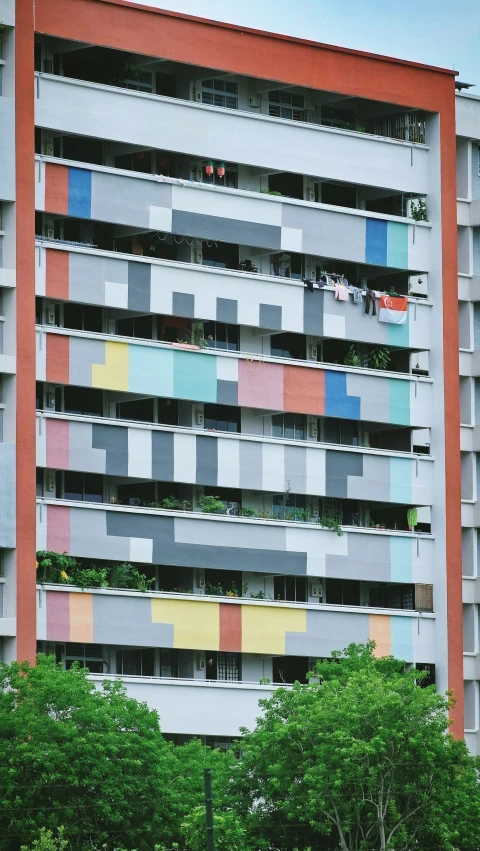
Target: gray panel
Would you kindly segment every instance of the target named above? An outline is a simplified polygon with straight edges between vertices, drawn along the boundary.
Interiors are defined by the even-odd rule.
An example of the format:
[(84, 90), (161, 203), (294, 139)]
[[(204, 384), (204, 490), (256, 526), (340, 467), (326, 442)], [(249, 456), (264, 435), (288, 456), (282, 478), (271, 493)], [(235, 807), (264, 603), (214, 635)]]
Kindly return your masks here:
[(132, 646), (173, 647), (174, 637), (174, 624), (152, 623), (152, 607), (150, 598), (127, 597), (93, 594), (93, 621), (94, 629), (93, 642), (101, 644)]
[(366, 454), (362, 456), (363, 458), (363, 478), (351, 479), (348, 482), (348, 493), (347, 495), (349, 499), (369, 499), (378, 502), (391, 502), (390, 485), (390, 458), (387, 456), (378, 456)]
[(151, 264), (143, 263), (128, 261), (128, 309), (130, 310), (149, 313), (151, 304), (150, 300), (151, 284)]
[(4, 410), (2, 409), (0, 409), (0, 442), (4, 441), (3, 440), (3, 428)]
[(69, 338), (70, 370), (70, 383), (90, 387), (92, 386), (92, 364), (105, 364), (105, 341), (91, 338), (84, 338), (73, 336)]
[(262, 474), (263, 460), (263, 446), (261, 442), (253, 441), (245, 441), (241, 440), (239, 443), (239, 481), (240, 487), (250, 490), (262, 490), (263, 486), (263, 478)]
[(208, 485), (217, 486), (218, 482), (218, 438), (214, 437), (196, 435), (196, 483), (200, 485)]
[(238, 382), (221, 379), (217, 379), (217, 400), (218, 404), (233, 405), (238, 405)]
[(368, 614), (321, 611), (323, 612), (306, 611), (307, 628), (305, 633), (286, 633), (285, 651), (286, 655), (312, 656), (319, 658), (330, 656), (333, 650), (342, 650), (352, 643), (366, 643), (369, 639), (369, 621)]
[(217, 297), (216, 302), (216, 320), (219, 322), (223, 322), (233, 324), (237, 324), (238, 318), (238, 301), (235, 299), (230, 299)]
[(190, 318), (195, 318), (195, 298), (193, 294), (176, 292), (172, 292), (172, 314), (175, 316)]
[(72, 555), (95, 559), (103, 559), (125, 561), (130, 559), (130, 540), (119, 530), (118, 536), (114, 538), (107, 537), (107, 512), (99, 509), (90, 510), (70, 508), (70, 551)]
[(303, 296), (304, 302), (304, 333), (314, 336), (323, 336), (324, 291), (320, 289), (314, 289), (313, 294), (305, 287)]
[(0, 618), (3, 617), (3, 603), (4, 589), (3, 584), (0, 584)]
[(92, 448), (103, 449), (106, 451), (106, 475), (128, 476), (128, 428), (119, 426), (94, 424), (92, 426)]
[(335, 451), (326, 449), (326, 496), (333, 497), (348, 498), (347, 476), (363, 476), (363, 454), (359, 453)]
[(365, 581), (391, 581), (390, 539), (388, 535), (357, 534), (348, 533), (348, 556), (342, 556), (326, 554), (325, 561), (325, 576), (332, 578), (356, 579), (360, 577)]
[(172, 190), (171, 184), (154, 183), (150, 180), (107, 173), (92, 171), (92, 194), (91, 217), (100, 221), (121, 224), (150, 227), (150, 205), (171, 208)]
[(174, 433), (159, 431), (152, 431), (152, 479), (161, 481), (174, 482)]
[(297, 447), (289, 445), (285, 445), (284, 450), (284, 463), (286, 487), (290, 488), (291, 493), (296, 494), (302, 494), (306, 493), (306, 447)]
[(282, 331), (282, 307), (277, 305), (264, 304), (260, 303), (259, 308), (259, 326), (262, 328)]
[(206, 215), (188, 212), (173, 210), (172, 221), (172, 232), (188, 236), (234, 243), (255, 247), (261, 247), (281, 250), (281, 228), (276, 226)]
[(0, 320), (0, 354), (3, 354), (3, 349), (4, 329), (4, 322)]
[(15, 481), (15, 445), (10, 443), (0, 443), (0, 547), (15, 548), (15, 532), (16, 528), (15, 505), (16, 494)]
[(73, 301), (99, 305), (105, 305), (105, 281), (116, 283), (128, 284), (128, 261), (124, 260), (74, 252), (69, 253), (69, 298)]
[(342, 258), (362, 263), (365, 261), (365, 218), (361, 216), (354, 216), (347, 213), (340, 213), (323, 209), (317, 209), (289, 204), (282, 204), (282, 226), (302, 230), (302, 247), (303, 253), (319, 256), (326, 256)]

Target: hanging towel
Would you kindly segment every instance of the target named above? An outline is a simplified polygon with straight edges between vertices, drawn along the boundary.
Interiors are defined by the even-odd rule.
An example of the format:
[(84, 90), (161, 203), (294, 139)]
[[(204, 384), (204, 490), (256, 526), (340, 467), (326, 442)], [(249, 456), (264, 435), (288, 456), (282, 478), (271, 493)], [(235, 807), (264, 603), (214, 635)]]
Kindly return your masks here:
[(404, 324), (407, 322), (408, 306), (408, 302), (407, 297), (394, 297), (386, 295), (382, 295), (380, 299), (379, 316), (379, 321), (394, 324)]
[(348, 288), (342, 284), (336, 283), (335, 286), (335, 298), (339, 300), (345, 301), (349, 301)]
[(363, 292), (361, 288), (353, 287), (352, 286), (353, 298), (354, 304), (362, 304), (362, 298)]

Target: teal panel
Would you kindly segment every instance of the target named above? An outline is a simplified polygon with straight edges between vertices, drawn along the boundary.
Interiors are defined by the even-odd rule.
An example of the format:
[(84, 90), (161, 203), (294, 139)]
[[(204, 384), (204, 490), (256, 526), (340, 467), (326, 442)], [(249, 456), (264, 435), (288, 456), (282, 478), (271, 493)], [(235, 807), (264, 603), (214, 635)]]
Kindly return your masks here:
[(141, 393), (162, 397), (174, 397), (173, 368), (173, 351), (168, 349), (154, 347), (129, 344), (129, 375), (128, 388), (130, 392)]
[(390, 457), (390, 501), (394, 503), (403, 503), (410, 506), (412, 499), (412, 485), (413, 461), (407, 458)]
[(387, 331), (387, 341), (388, 345), (396, 346), (409, 347), (409, 335), (410, 313), (410, 309), (411, 305), (409, 305), (407, 313), (407, 322), (404, 324), (400, 324), (386, 323)]
[(406, 425), (410, 425), (410, 381), (398, 379), (388, 379), (388, 395), (389, 415), (388, 420), (390, 424)]
[(408, 225), (402, 223), (389, 221), (387, 228), (387, 266), (403, 269), (408, 269)]
[(413, 634), (414, 618), (397, 616), (391, 616), (391, 655), (407, 662), (414, 662), (413, 651)]
[(217, 402), (217, 358), (212, 355), (193, 352), (174, 350), (174, 390), (173, 395), (177, 398), (205, 402)]
[(402, 583), (411, 583), (413, 579), (412, 562), (412, 548), (414, 539), (409, 537), (392, 536), (390, 539), (391, 581)]

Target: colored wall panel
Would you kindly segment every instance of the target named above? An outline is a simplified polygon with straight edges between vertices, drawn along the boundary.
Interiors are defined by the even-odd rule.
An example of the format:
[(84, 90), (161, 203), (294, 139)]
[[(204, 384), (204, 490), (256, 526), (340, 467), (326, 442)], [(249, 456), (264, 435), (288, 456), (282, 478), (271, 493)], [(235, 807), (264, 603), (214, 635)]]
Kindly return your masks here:
[(152, 602), (152, 623), (172, 623), (174, 627), (174, 647), (180, 649), (219, 650), (220, 628), (219, 603), (190, 600), (177, 600), (155, 599)]
[(46, 297), (65, 300), (69, 300), (69, 254), (64, 251), (50, 249), (46, 249), (45, 255), (46, 257)]
[(306, 610), (281, 609), (252, 606), (242, 606), (242, 649), (244, 653), (256, 653), (260, 652), (269, 654), (284, 655), (286, 651), (286, 633), (306, 633)]
[(404, 269), (408, 268), (408, 225), (398, 222), (393, 222), (389, 221), (387, 224), (387, 265), (390, 267), (395, 267), (400, 269)]
[(174, 354), (173, 350), (134, 345), (128, 345), (129, 361), (128, 388), (130, 392), (145, 393), (149, 395), (156, 395), (166, 397), (174, 397), (173, 374), (173, 364)]
[(66, 420), (46, 419), (46, 466), (51, 469), (66, 470), (70, 470), (69, 443), (69, 429), (70, 423)]
[(370, 635), (370, 640), (375, 641), (376, 646), (374, 652), (375, 656), (379, 658), (385, 656), (391, 655), (391, 633), (390, 616), (382, 615), (369, 615)]
[(413, 467), (412, 462), (409, 458), (390, 457), (390, 501), (396, 503), (410, 504), (412, 500), (412, 479)]
[(224, 651), (237, 652), (241, 652), (242, 648), (242, 606), (235, 604), (225, 604), (221, 603), (219, 606), (220, 630), (219, 650)]
[(282, 410), (284, 399), (284, 365), (254, 361), (240, 360), (238, 364), (238, 405), (257, 408), (262, 407), (273, 410)]
[(174, 390), (173, 394), (176, 398), (196, 400), (207, 402), (217, 402), (217, 359), (209, 355), (193, 352), (174, 350)]
[(366, 218), (366, 241), (365, 262), (368, 264), (383, 266), (387, 266), (387, 222), (377, 219)]
[(59, 505), (46, 505), (47, 517), (47, 550), (54, 551), (61, 553), (65, 552), (70, 553), (70, 508)]
[(414, 544), (414, 539), (392, 536), (390, 539), (391, 582), (410, 583), (413, 581), (412, 559), (412, 548)]
[(63, 384), (68, 384), (70, 379), (69, 366), (69, 337), (55, 334), (48, 334), (46, 337), (46, 378), (48, 382)]
[(73, 217), (84, 218), (91, 218), (91, 192), (92, 172), (88, 170), (68, 167), (68, 215)]
[(47, 591), (46, 596), (47, 618), (46, 616), (47, 632), (46, 638), (50, 641), (70, 641), (70, 599), (72, 595), (65, 591)]
[(68, 196), (69, 170), (67, 166), (51, 163), (46, 163), (45, 168), (45, 210), (49, 212), (63, 215), (67, 215), (69, 207), (68, 202)]
[(105, 364), (99, 364), (97, 363), (92, 365), (92, 378), (91, 382), (93, 387), (97, 387), (114, 390), (126, 391), (129, 389), (128, 380), (128, 362), (129, 348), (128, 344), (107, 341), (105, 344)]
[(347, 373), (325, 370), (325, 416), (338, 417), (352, 419), (360, 419), (360, 396), (347, 396)]
[(419, 307), (416, 305), (409, 304), (408, 308), (407, 321), (405, 324), (379, 323), (380, 325), (384, 324), (387, 329), (387, 341), (388, 345), (394, 346), (409, 347), (410, 343), (410, 329), (411, 311)]
[(410, 617), (391, 616), (390, 620), (391, 624), (391, 654), (397, 658), (409, 661), (413, 659), (413, 633), (414, 619)]
[(389, 413), (388, 422), (395, 423), (401, 425), (410, 425), (410, 382), (399, 379), (388, 379), (388, 397)]
[(298, 412), (316, 415), (323, 415), (325, 406), (325, 380), (323, 370), (302, 368), (293, 366), (284, 366), (284, 410), (288, 412)]
[(81, 593), (70, 593), (70, 642), (78, 642), (93, 643), (93, 617), (92, 594), (83, 592)]

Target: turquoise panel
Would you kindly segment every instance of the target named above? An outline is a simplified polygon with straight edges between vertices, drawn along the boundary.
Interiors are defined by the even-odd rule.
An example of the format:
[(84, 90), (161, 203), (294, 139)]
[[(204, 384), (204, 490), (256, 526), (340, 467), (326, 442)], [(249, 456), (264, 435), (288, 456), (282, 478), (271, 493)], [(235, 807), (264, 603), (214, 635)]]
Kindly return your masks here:
[(178, 398), (204, 402), (217, 402), (217, 358), (211, 355), (192, 352), (175, 350), (173, 353), (174, 357), (174, 389), (173, 396)]
[(410, 617), (391, 616), (391, 655), (407, 662), (413, 662), (413, 630), (415, 619)]
[(410, 425), (410, 381), (398, 379), (388, 379), (388, 394), (389, 416), (388, 420), (390, 424), (406, 425)]
[(412, 484), (413, 462), (406, 458), (390, 457), (390, 501), (394, 503), (403, 503), (409, 506), (412, 500)]
[(143, 393), (150, 395), (164, 397), (174, 397), (173, 368), (173, 350), (146, 346), (141, 346), (129, 344), (129, 377), (128, 388), (130, 392)]
[(387, 331), (387, 341), (388, 345), (396, 346), (409, 347), (409, 341), (410, 306), (409, 304), (407, 315), (407, 321), (404, 325), (390, 323), (386, 323)]
[(387, 229), (387, 266), (403, 269), (408, 269), (408, 225), (402, 223), (389, 221)]
[(414, 538), (392, 536), (390, 539), (391, 582), (410, 583), (413, 581), (412, 561), (412, 550)]

